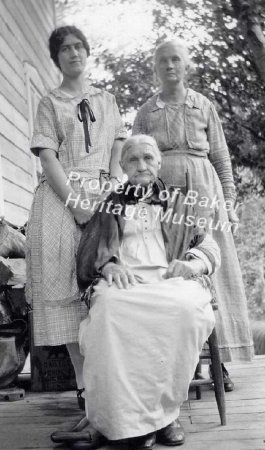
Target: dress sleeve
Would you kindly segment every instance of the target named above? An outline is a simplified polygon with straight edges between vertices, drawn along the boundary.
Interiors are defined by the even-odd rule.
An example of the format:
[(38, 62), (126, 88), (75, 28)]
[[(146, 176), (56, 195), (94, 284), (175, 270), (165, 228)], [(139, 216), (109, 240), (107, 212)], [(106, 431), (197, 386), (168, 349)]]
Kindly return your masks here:
[(114, 117), (115, 125), (115, 139), (127, 139), (127, 131), (121, 118), (119, 110), (114, 96), (113, 98)]
[(147, 130), (146, 121), (146, 116), (142, 108), (138, 111), (138, 112), (135, 119), (133, 124), (132, 133), (133, 135), (140, 134), (148, 134)]
[(207, 130), (207, 134), (209, 145), (210, 145), (209, 158), (213, 165), (219, 177), (223, 190), (225, 199), (231, 199), (235, 200), (236, 196), (233, 176), (230, 156), (223, 131), (220, 119), (213, 104), (211, 102), (210, 107), (210, 111)]
[(52, 149), (57, 153), (59, 148), (59, 144), (58, 133), (56, 129), (56, 120), (54, 108), (51, 101), (48, 97), (43, 97), (40, 101), (38, 107), (34, 126), (34, 130), (31, 142), (31, 151), (37, 156), (39, 156), (39, 150), (43, 148)]
[(221, 263), (221, 257), (220, 250), (217, 244), (214, 240), (210, 235), (206, 233), (203, 240), (198, 244), (188, 250), (185, 255), (186, 259), (188, 260), (192, 258), (196, 258), (200, 259), (204, 262), (206, 266), (208, 271), (208, 276), (217, 271), (216, 270), (220, 267)]

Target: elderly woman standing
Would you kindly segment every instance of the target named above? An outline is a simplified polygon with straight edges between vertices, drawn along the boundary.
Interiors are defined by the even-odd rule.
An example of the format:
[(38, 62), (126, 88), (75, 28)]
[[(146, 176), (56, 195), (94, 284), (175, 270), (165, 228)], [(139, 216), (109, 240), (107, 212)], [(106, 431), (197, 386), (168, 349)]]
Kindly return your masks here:
[[(158, 46), (155, 53), (155, 72), (161, 84), (161, 91), (148, 100), (138, 111), (133, 128), (133, 134), (145, 133), (155, 138), (162, 153), (162, 163), (160, 175), (167, 184), (171, 186), (185, 184), (184, 174), (188, 168), (191, 175), (193, 192), (189, 201), (194, 204), (200, 216), (205, 219), (208, 229), (220, 247), (222, 264), (217, 274), (213, 276), (217, 295), (219, 310), (216, 326), (221, 353), (223, 361), (240, 360), (249, 360), (252, 355), (252, 345), (250, 335), (246, 300), (241, 273), (231, 229), (231, 224), (237, 225), (238, 220), (234, 207), (236, 197), (229, 153), (219, 118), (213, 104), (204, 96), (185, 86), (185, 76), (189, 68), (190, 62), (188, 53), (184, 43), (180, 40), (166, 41)], [(225, 367), (223, 367), (225, 387), (226, 391), (233, 390), (233, 384), (229, 378)]]
[[(82, 378), (83, 360), (79, 350), (78, 339), (79, 326), (85, 308), (81, 303), (76, 279), (75, 258), (81, 233), (80, 227), (91, 218), (92, 210), (81, 208), (81, 202), (86, 199), (91, 200), (99, 197), (101, 176), (109, 176), (114, 185), (121, 172), (119, 163), (122, 140), (127, 137), (113, 95), (89, 85), (85, 80), (84, 72), (90, 51), (89, 45), (83, 33), (74, 26), (64, 26), (54, 30), (49, 39), (50, 56), (62, 74), (62, 84), (40, 100), (31, 147), (32, 152), (40, 158), (43, 170), (41, 179), (36, 191), (28, 224), (27, 243), (27, 263), (28, 273), (27, 296), (33, 307), (34, 344), (52, 346), (66, 343), (75, 370), (78, 392), (79, 407), (84, 408), (84, 400), (81, 395), (84, 386)], [(81, 180), (95, 180), (96, 189), (88, 190), (89, 183), (81, 183)], [(68, 202), (69, 197), (74, 201)], [(71, 172), (77, 175), (70, 176)]]
[(80, 243), (77, 260), (77, 271), (79, 284), (83, 290), (94, 280), (98, 281), (94, 288), (89, 315), (80, 325), (80, 345), (84, 358), (84, 376), (87, 419), (94, 427), (110, 440), (128, 439), (132, 449), (151, 450), (156, 441), (170, 446), (183, 444), (184, 440), (184, 431), (178, 419), (180, 406), (187, 397), (189, 384), (193, 376), (202, 346), (214, 326), (214, 317), (211, 305), (211, 294), (206, 281), (208, 277), (220, 264), (219, 248), (212, 238), (196, 225), (193, 207), (185, 205), (183, 194), (177, 192), (169, 193), (164, 184), (157, 176), (161, 163), (161, 156), (153, 137), (139, 135), (127, 140), (122, 150), (121, 165), (129, 183), (120, 186), (102, 203), (84, 230)]

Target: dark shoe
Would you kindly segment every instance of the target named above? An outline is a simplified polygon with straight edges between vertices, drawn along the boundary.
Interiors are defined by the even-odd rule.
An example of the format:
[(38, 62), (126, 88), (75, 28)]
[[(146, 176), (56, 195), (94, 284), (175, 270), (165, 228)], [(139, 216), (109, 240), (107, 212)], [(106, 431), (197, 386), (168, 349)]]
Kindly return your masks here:
[(78, 405), (81, 410), (85, 410), (85, 399), (82, 394), (84, 393), (85, 389), (83, 388), (81, 389), (77, 389), (77, 397)]
[(96, 449), (101, 447), (102, 446), (101, 444), (98, 446), (94, 446), (96, 445), (87, 441), (76, 441), (78, 442), (72, 443), (69, 446), (71, 450), (81, 450), (79, 449), (85, 450)]
[(76, 432), (70, 431), (59, 431), (55, 432), (51, 435), (51, 439), (54, 443), (65, 444), (69, 445), (72, 448), (80, 448), (95, 449), (99, 448), (105, 444), (107, 440), (103, 435), (96, 430), (91, 427), (91, 428), (86, 431), (79, 431), (81, 432), (75, 431)]
[[(230, 392), (234, 390), (234, 384), (231, 379), (230, 380), (229, 374), (223, 363), (221, 364), (223, 376), (224, 388), (225, 392)], [(210, 378), (213, 378), (212, 373), (212, 367), (213, 366), (209, 365), (209, 374)], [(211, 384), (212, 388), (214, 389), (214, 383)]]
[(70, 446), (71, 450), (81, 450), (79, 449), (86, 450), (92, 450), (97, 449), (105, 445), (106, 441), (106, 440), (103, 442), (90, 442), (83, 440), (85, 441), (78, 441), (74, 443), (71, 443)]
[(234, 384), (231, 379), (230, 380), (229, 374), (223, 363), (222, 364), (222, 368), (224, 384), (224, 388), (225, 392), (230, 392), (234, 390)]
[(184, 443), (185, 439), (185, 433), (183, 427), (180, 422), (178, 418), (166, 427), (161, 429), (162, 430), (157, 431), (157, 435), (156, 442), (166, 446), (174, 446), (181, 445)]
[(156, 433), (154, 432), (155, 433), (150, 433), (146, 435), (138, 437), (128, 439), (128, 443), (130, 448), (133, 450), (152, 450), (156, 442)]

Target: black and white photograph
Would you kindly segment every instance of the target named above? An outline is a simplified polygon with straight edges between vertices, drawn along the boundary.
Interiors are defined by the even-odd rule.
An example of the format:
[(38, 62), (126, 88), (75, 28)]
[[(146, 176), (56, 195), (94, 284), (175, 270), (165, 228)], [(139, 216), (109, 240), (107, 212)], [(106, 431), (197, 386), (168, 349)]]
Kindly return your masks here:
[(190, 450), (265, 450), (265, 31), (265, 2), (259, 0), (0, 0), (0, 450), (7, 450), (163, 450), (169, 447)]

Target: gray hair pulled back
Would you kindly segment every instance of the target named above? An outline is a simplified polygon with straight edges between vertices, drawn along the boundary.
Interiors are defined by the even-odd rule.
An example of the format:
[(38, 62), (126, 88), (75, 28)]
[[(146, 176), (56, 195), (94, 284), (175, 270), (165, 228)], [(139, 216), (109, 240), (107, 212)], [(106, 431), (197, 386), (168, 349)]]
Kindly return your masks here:
[(155, 48), (154, 59), (154, 64), (156, 64), (157, 60), (157, 56), (162, 49), (168, 46), (173, 46), (181, 51), (183, 57), (185, 62), (186, 67), (192, 68), (193, 64), (190, 58), (189, 51), (187, 46), (184, 40), (177, 38), (173, 39), (170, 39), (162, 42)]
[(155, 139), (151, 136), (142, 134), (138, 134), (140, 135), (135, 135), (127, 139), (124, 144), (122, 149), (121, 156), (121, 161), (125, 161), (124, 160), (128, 152), (135, 147), (140, 144), (146, 144), (150, 146), (150, 148), (151, 146), (159, 161), (161, 161), (161, 153), (159, 149)]

